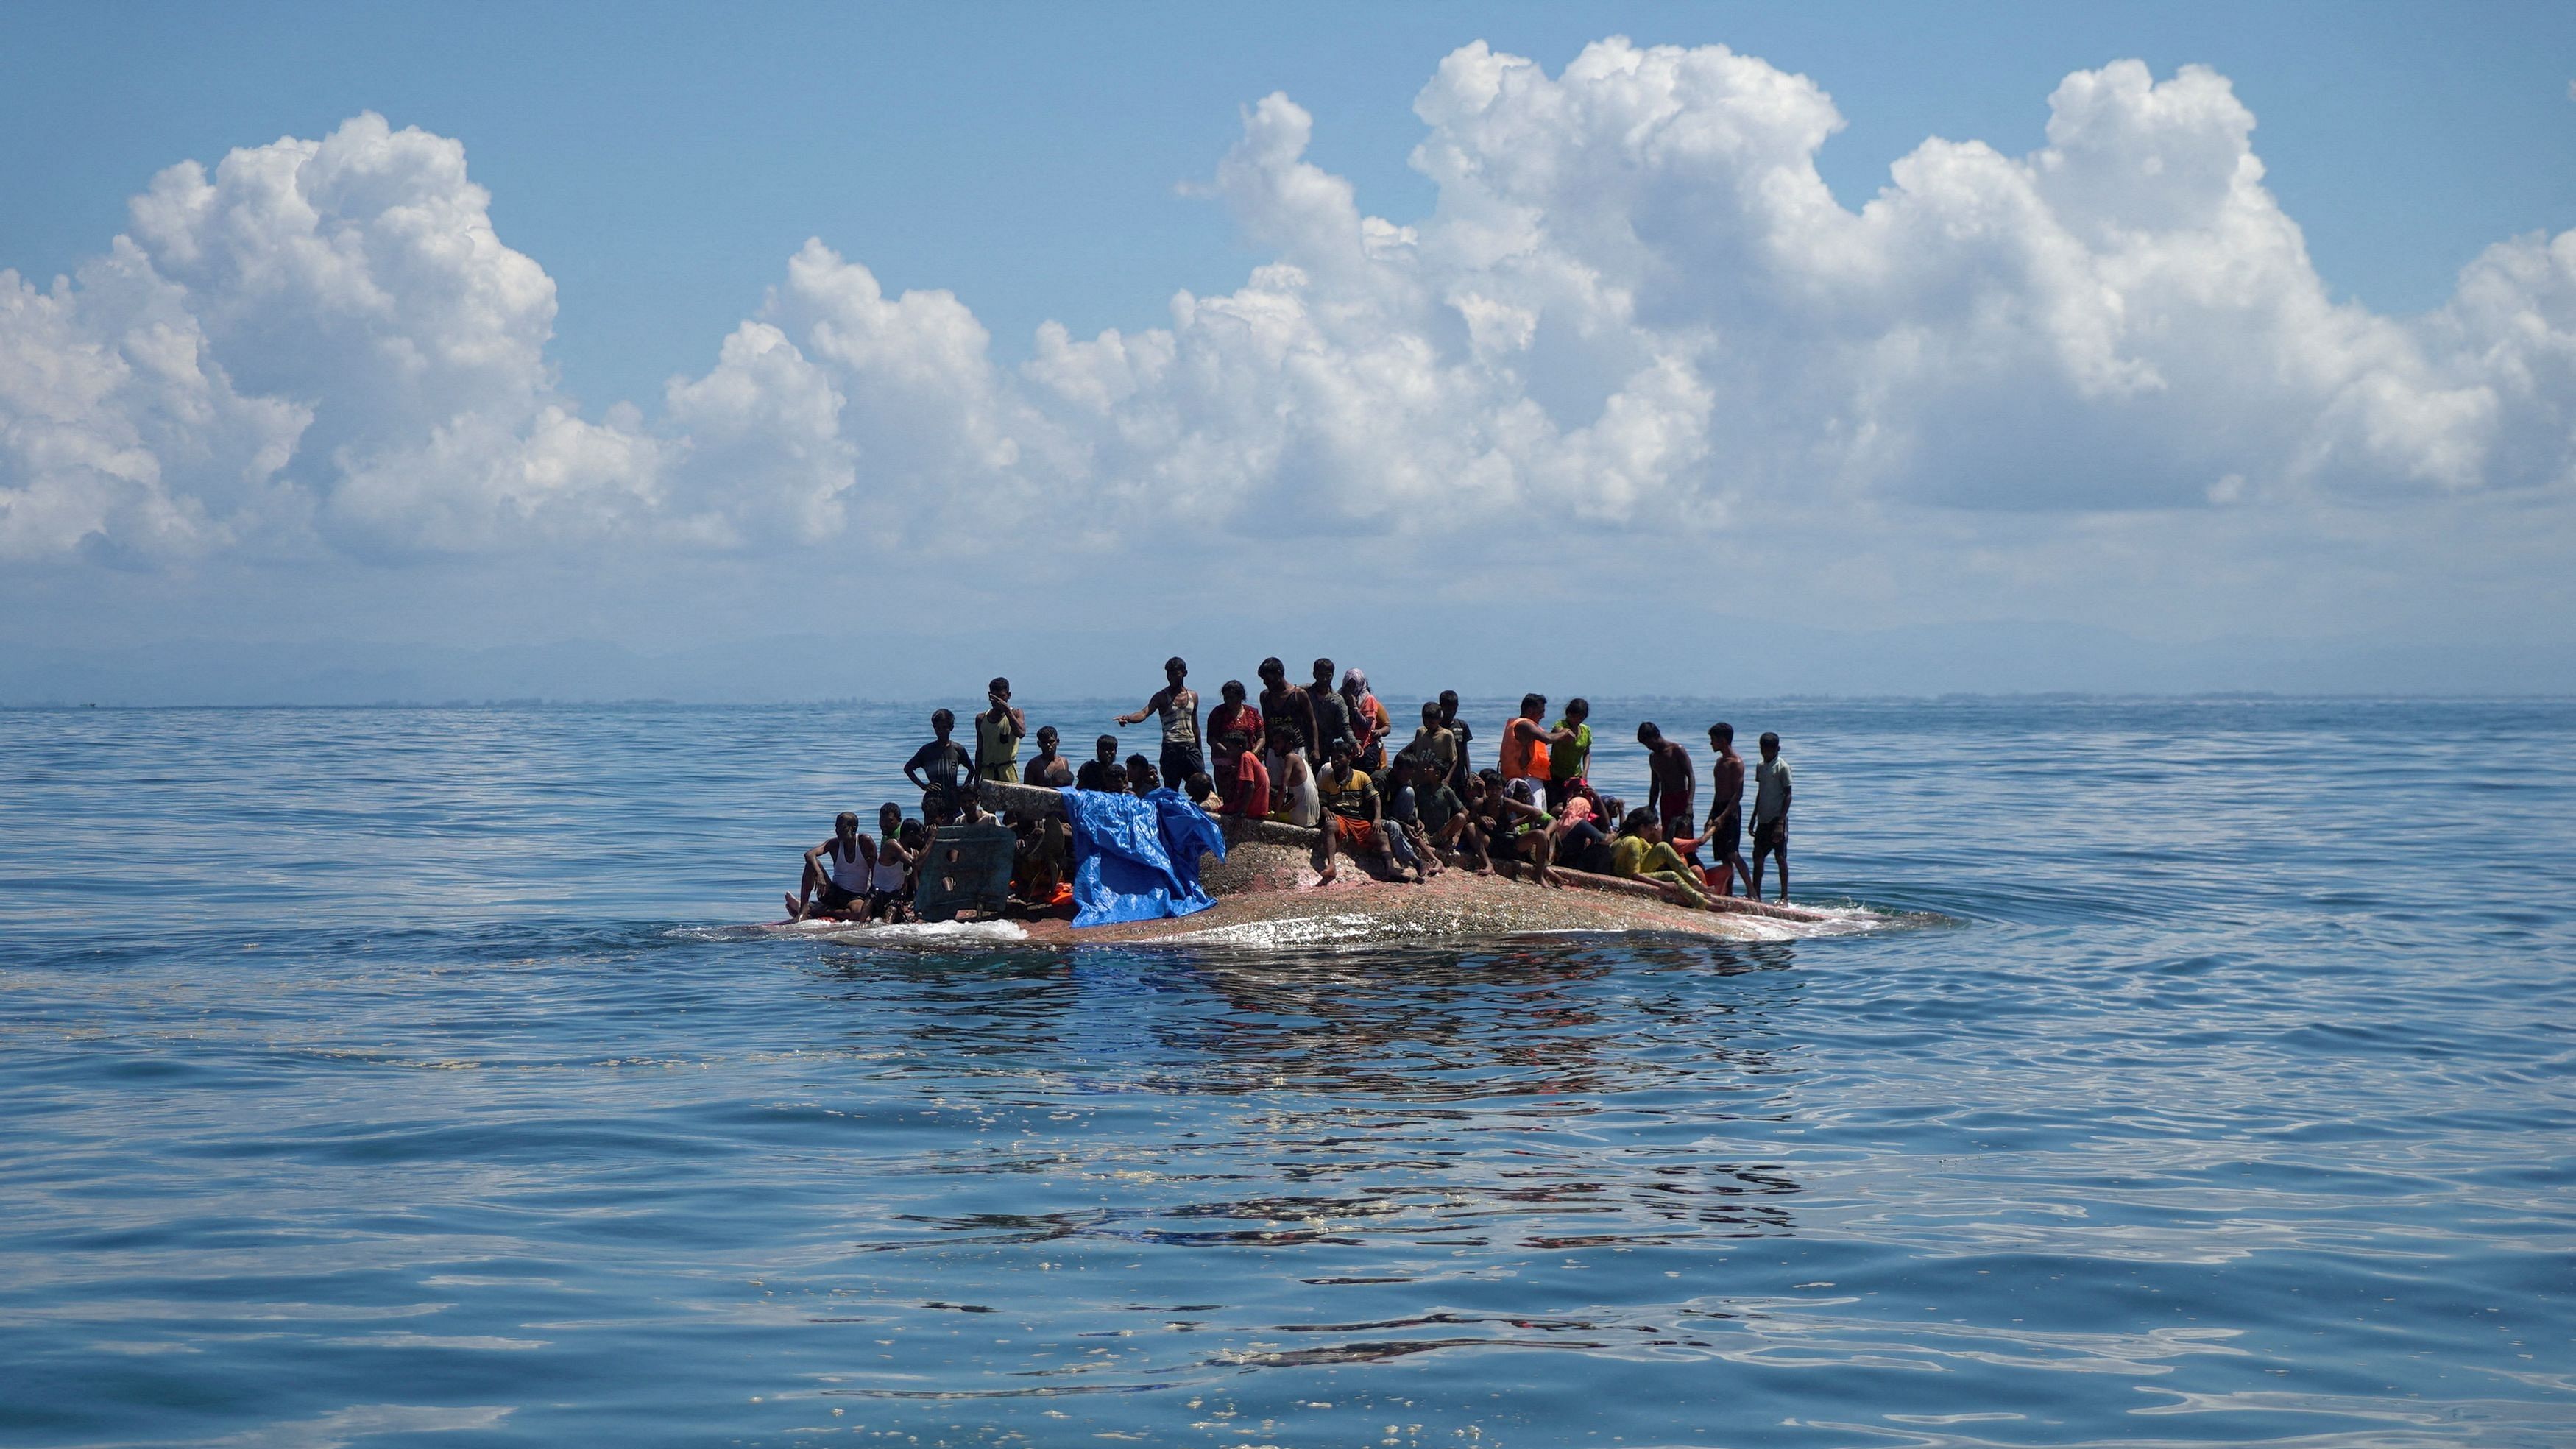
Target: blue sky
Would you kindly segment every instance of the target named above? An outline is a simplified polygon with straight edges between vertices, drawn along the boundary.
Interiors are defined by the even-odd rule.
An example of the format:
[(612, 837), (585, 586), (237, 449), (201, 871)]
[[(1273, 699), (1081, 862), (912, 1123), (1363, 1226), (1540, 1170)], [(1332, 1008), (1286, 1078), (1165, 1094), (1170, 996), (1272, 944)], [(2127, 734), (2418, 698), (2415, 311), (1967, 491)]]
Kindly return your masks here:
[[(2472, 375), (2507, 313), (2563, 327), (2545, 246), (2505, 311), (2450, 317), (2462, 271), (2499, 243), (2576, 228), (2576, 12), (2567, 7), (2193, 6), (988, 7), (183, 7), (21, 6), (0, 59), (0, 261), (38, 295), (133, 231), (201, 329), (227, 421), (122, 393), (76, 427), (99, 458), (152, 455), (149, 481), (63, 472), (66, 443), (0, 454), (22, 533), (0, 568), (15, 643), (88, 646), (173, 614), (227, 639), (369, 638), (449, 644), (601, 636), (635, 646), (788, 633), (800, 599), (844, 597), (852, 540), (891, 538), (929, 492), (986, 521), (1048, 499), (1098, 526), (1061, 584), (1120, 623), (1121, 599), (1086, 582), (1179, 554), (1218, 579), (1288, 537), (1354, 567), (1423, 574), (1472, 617), (1495, 544), (1446, 538), (1425, 516), (1490, 509), (1507, 529), (1580, 514), (1582, 568), (1641, 566), (1671, 581), (1669, 509), (1746, 590), (1650, 582), (1646, 597), (1713, 622), (1778, 609), (1816, 627), (1869, 631), (1983, 619), (2120, 630), (2167, 644), (2226, 638), (2427, 644), (2460, 627), (2563, 645), (2568, 404), (2551, 374)], [(1077, 420), (1100, 377), (1028, 374), (1042, 322), (1084, 340), (1174, 328), (1173, 294), (1226, 299), (1281, 260), (1330, 290), (1305, 177), (1346, 178), (1355, 209), (1441, 246), (1442, 187), (1409, 161), (1432, 130), (1414, 107), (1449, 55), (1477, 40), (1552, 77), (1612, 35), (1644, 51), (1721, 45), (1826, 92), (1838, 129), (1811, 152), (1830, 199), (1856, 215), (1929, 138), (1983, 142), (2013, 161), (2042, 152), (2060, 82), (2134, 57), (2157, 86), (2206, 65), (2251, 122), (2261, 186), (2331, 317), (2177, 322), (2161, 342), (2114, 338), (2101, 357), (2041, 367), (2006, 339), (1941, 331), (1995, 266), (2049, 268), (2022, 236), (1892, 295), (1882, 278), (1834, 303), (1832, 326), (1869, 331), (1868, 365), (1802, 352), (1825, 313), (1782, 314), (1805, 282), (1728, 283), (1736, 201), (1688, 213), (1637, 285), (1678, 316), (1598, 347), (1600, 325), (1442, 262), (1438, 286), (1538, 319), (1523, 362), (1495, 363), (1480, 320), (1405, 321), (1315, 344), (1355, 390), (1388, 387), (1386, 337), (1422, 352), (1447, 395), (1389, 417), (1299, 418), (1322, 393), (1153, 395)], [(258, 265), (189, 275), (204, 218), (141, 233), (128, 205), (164, 168), (294, 138), (317, 143), (364, 114), (455, 147), (506, 257), (495, 285), (550, 287), (492, 334), (521, 360), (423, 396), (338, 383), (403, 325), (450, 337), (431, 304), (480, 282), (379, 271), (368, 285), (424, 289), (366, 324), (262, 292)], [(0, 349), (142, 366), (136, 308), (84, 275), (61, 315), (0, 317)], [(881, 294), (952, 292), (958, 312), (895, 318), (866, 355), (825, 359), (824, 331), (847, 326), (857, 267)], [(2218, 358), (2264, 346), (2335, 381), (2232, 413)], [(910, 423), (984, 383), (919, 371), (977, 328), (993, 389), (936, 431)], [(1931, 336), (1902, 413), (1878, 416), (1888, 349)], [(956, 561), (913, 537), (858, 572), (952, 577)], [(1975, 304), (2063, 326), (2068, 296), (2013, 284)], [(2102, 278), (2204, 266), (2179, 244), (2143, 263), (2091, 239)], [(502, 476), (589, 487), (579, 514), (533, 510)], [(0, 390), (0, 422), (67, 418), (73, 402)], [(1729, 408), (1745, 382), (1805, 369), (1820, 388)], [(1702, 160), (1622, 204), (1728, 184)], [(2102, 326), (2137, 328), (2175, 287), (2125, 296)], [(1536, 404), (1555, 451), (1518, 441), (1515, 406)], [(690, 501), (762, 477), (762, 508)], [(1568, 243), (1566, 268), (1613, 276), (1622, 262)], [(1565, 164), (1618, 166), (1603, 132)], [(698, 580), (685, 607), (634, 579)], [(1256, 438), (1225, 419), (1289, 417)], [(458, 181), (417, 147), (400, 164)], [(1678, 292), (1657, 267), (1710, 274)], [(2166, 123), (2132, 107), (2131, 141)], [(1877, 270), (1924, 250), (1899, 236)]]

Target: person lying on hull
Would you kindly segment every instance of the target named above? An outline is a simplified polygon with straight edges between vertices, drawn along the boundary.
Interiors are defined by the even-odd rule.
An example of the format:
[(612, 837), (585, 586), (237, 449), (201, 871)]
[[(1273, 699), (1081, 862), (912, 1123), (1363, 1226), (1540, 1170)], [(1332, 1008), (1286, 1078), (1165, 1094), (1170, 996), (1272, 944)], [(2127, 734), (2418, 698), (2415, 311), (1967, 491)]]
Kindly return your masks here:
[(790, 921), (825, 915), (844, 916), (863, 906), (877, 858), (870, 838), (858, 830), (859, 816), (846, 810), (835, 817), (833, 836), (807, 852), (798, 891), (785, 897)]

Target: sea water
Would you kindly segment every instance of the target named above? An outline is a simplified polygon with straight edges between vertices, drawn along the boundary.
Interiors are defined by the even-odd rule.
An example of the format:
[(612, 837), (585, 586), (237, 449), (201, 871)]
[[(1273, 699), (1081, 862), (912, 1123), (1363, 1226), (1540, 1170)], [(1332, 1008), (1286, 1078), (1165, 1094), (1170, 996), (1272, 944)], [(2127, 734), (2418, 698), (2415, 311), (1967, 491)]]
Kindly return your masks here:
[[(870, 939), (759, 933), (834, 811), (902, 798), (894, 768), (925, 735), (918, 708), (501, 708), (0, 713), (0, 1441), (14, 1446), (183, 1444), (2150, 1445), (2558, 1445), (2576, 1442), (2576, 899), (2576, 705), (2549, 702), (1999, 701), (1604, 704), (1596, 775), (1642, 799), (1633, 720), (1649, 713), (1703, 762), (1709, 720), (1782, 732), (1795, 775), (1794, 894), (1869, 907), (1889, 928), (1773, 942), (1592, 938), (1031, 948), (987, 927)], [(1082, 748), (1117, 705), (1038, 707)], [(1477, 708), (1480, 753), (1508, 711)]]

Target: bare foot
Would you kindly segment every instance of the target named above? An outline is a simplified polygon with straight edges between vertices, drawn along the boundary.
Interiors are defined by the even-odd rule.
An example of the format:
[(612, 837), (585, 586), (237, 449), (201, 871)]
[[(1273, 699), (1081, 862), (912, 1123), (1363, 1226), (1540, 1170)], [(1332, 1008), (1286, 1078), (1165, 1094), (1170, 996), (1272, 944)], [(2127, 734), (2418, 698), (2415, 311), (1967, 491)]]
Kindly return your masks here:
[(783, 895), (788, 921), (796, 921), (802, 919), (802, 911), (798, 901), (793, 893)]
[(1337, 877), (1337, 863), (1328, 860), (1319, 870), (1316, 885), (1320, 887), (1331, 884)]

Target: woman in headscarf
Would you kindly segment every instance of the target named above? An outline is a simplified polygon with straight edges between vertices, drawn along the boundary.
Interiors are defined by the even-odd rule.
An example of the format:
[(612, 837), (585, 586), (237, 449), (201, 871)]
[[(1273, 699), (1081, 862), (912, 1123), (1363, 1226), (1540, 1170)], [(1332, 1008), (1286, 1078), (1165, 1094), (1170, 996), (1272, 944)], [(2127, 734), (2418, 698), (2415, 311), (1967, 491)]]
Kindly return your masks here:
[(1348, 707), (1356, 750), (1355, 759), (1359, 766), (1373, 774), (1382, 773), (1386, 767), (1384, 741), (1392, 727), (1390, 716), (1370, 690), (1365, 672), (1356, 666), (1345, 670), (1339, 691)]

